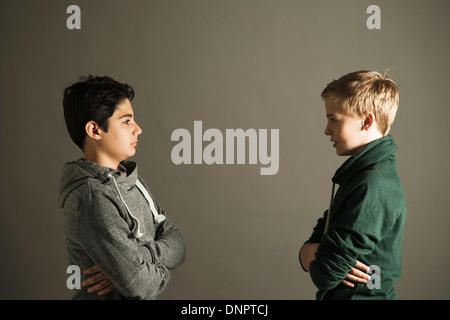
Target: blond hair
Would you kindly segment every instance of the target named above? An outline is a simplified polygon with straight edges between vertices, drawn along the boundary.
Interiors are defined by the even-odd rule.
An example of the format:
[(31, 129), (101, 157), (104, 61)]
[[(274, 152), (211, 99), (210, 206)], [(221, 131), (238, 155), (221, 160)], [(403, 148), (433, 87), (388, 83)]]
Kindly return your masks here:
[(386, 72), (382, 74), (376, 71), (357, 71), (345, 75), (340, 78), (329, 83), (320, 95), (324, 100), (331, 99), (337, 99), (341, 101), (344, 110), (355, 116), (361, 117), (370, 112), (374, 114), (380, 131), (384, 136), (388, 133), (392, 126), (398, 108), (399, 100), (398, 86), (386, 75)]

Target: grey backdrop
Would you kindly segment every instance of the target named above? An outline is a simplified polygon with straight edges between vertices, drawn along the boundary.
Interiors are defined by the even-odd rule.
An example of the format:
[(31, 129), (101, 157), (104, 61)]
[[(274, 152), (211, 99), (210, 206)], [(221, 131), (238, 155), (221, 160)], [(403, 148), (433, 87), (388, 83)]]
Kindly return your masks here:
[[(319, 95), (326, 83), (346, 73), (360, 69), (391, 69), (390, 74), (400, 87), (400, 106), (392, 133), (398, 145), (399, 173), (403, 181), (408, 208), (403, 250), (403, 276), (397, 287), (401, 299), (450, 299), (449, 280), (449, 154), (449, 55), (450, 1), (287, 1), (254, 0), (68, 1), (34, 1), (2, 1), (2, 18), (0, 22), (0, 132), (1, 150), (0, 299), (69, 299), (72, 293), (66, 288), (67, 262), (60, 213), (56, 199), (61, 167), (65, 162), (81, 157), (81, 153), (70, 140), (65, 127), (62, 110), (62, 90), (82, 74), (108, 75), (134, 86), (137, 96), (132, 103), (143, 132), (136, 157), (140, 172), (167, 213), (182, 231), (187, 245), (187, 257), (183, 266), (172, 272), (172, 280), (160, 299), (314, 299), (316, 289), (298, 264), (298, 248), (309, 235), (317, 219), (328, 206), (331, 175), (345, 159), (338, 157), (324, 133), (325, 121), (324, 107)], [(172, 147), (171, 134), (177, 127), (193, 131), (194, 120), (203, 120), (203, 129), (280, 129), (280, 170), (275, 176), (260, 176), (259, 165), (173, 165), (170, 156)], [(366, 7), (375, 3), (381, 7), (381, 30), (368, 30)], [(81, 30), (68, 30), (66, 7), (76, 3), (81, 9)]]

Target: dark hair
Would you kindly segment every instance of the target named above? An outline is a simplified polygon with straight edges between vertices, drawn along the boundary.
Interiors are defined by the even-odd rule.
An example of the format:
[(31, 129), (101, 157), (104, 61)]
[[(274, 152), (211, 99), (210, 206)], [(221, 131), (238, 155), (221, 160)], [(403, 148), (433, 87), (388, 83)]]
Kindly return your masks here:
[(120, 83), (107, 76), (101, 77), (89, 75), (89, 76), (81, 76), (78, 82), (68, 87), (64, 90), (63, 99), (64, 115), (66, 124), (70, 137), (78, 147), (83, 148), (86, 135), (85, 126), (87, 122), (92, 121), (96, 122), (103, 130), (108, 131), (108, 119), (112, 116), (118, 105), (126, 99), (132, 100), (135, 94), (133, 88), (127, 84)]

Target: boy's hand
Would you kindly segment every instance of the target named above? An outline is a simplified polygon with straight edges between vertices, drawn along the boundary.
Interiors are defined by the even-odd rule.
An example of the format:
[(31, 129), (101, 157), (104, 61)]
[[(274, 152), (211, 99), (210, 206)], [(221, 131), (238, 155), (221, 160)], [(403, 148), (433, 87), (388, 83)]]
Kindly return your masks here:
[(110, 279), (98, 266), (95, 265), (82, 271), (84, 273), (82, 274), (87, 275), (96, 274), (83, 282), (82, 281), (82, 285), (85, 286), (94, 285), (88, 289), (88, 292), (91, 293), (97, 292), (98, 295), (103, 295), (110, 292), (116, 288)]
[(362, 283), (366, 283), (370, 278), (370, 276), (366, 273), (360, 270), (363, 270), (369, 273), (370, 269), (370, 268), (361, 262), (357, 260), (356, 266), (352, 268), (348, 274), (346, 279), (342, 280), (342, 283), (350, 287), (354, 287), (354, 283), (350, 282), (350, 281)]

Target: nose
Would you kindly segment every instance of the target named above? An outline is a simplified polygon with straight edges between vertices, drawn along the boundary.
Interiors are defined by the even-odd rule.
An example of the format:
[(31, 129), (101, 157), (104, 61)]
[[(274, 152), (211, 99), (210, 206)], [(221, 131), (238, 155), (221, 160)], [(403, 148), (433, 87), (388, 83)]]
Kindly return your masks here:
[(141, 134), (142, 134), (142, 130), (138, 124), (136, 122), (135, 125), (135, 132), (136, 136), (137, 136)]
[(330, 135), (331, 134), (328, 124), (327, 125), (324, 131), (325, 136), (326, 135)]

